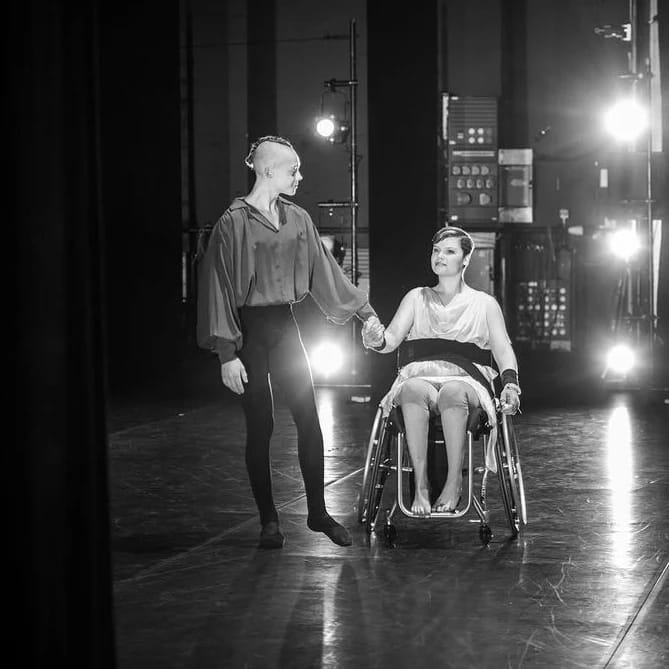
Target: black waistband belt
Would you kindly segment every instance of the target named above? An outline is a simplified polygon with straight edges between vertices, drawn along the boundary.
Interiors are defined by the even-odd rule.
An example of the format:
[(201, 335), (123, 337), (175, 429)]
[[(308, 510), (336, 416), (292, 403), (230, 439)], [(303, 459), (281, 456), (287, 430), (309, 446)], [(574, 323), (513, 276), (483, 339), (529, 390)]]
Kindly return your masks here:
[(493, 367), (493, 361), (491, 351), (482, 349), (475, 344), (444, 339), (417, 339), (413, 340), (405, 340), (398, 348), (397, 358), (399, 369), (411, 362), (434, 360), (441, 360), (458, 365), (473, 378), (478, 381), (488, 390), (490, 395), (495, 397), (490, 382), (473, 363)]

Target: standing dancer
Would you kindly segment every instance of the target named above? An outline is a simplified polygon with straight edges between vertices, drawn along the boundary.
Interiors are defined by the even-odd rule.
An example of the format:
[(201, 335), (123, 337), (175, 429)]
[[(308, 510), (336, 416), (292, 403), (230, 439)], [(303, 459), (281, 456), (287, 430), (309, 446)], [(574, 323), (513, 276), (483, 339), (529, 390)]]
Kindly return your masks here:
[(223, 384), (241, 397), (246, 423), (246, 464), (252, 491), (259, 511), (261, 527), (259, 544), (263, 548), (282, 548), (284, 540), (273, 498), (269, 449), (274, 423), (273, 390), (278, 390), (287, 403), (297, 428), (299, 461), (306, 492), (308, 511), (307, 525), (313, 531), (325, 533), (334, 543), (345, 547), (353, 542), (348, 531), (327, 513), (324, 498), (324, 451), (311, 372), (291, 306), (309, 293), (329, 320), (341, 325), (355, 315), (366, 323), (371, 340), (382, 340), (382, 327), (364, 292), (353, 285), (323, 245), (316, 228), (306, 211), (280, 195), (294, 195), (302, 178), (299, 157), (289, 141), (280, 137), (263, 136), (253, 144), (244, 163), (255, 172), (255, 182), (248, 196), (235, 199), (213, 228), (200, 270), (197, 337), (200, 346), (218, 353)]

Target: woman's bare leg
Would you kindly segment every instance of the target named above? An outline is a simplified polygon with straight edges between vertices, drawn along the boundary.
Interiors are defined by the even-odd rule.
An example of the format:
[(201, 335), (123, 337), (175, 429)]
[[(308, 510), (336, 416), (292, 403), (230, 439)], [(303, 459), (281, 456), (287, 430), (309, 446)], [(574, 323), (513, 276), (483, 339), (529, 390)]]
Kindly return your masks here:
[(427, 446), (430, 412), (431, 407), (436, 407), (437, 391), (433, 385), (423, 379), (411, 378), (404, 383), (399, 393), (399, 401), (404, 419), (407, 443), (414, 471), (415, 489), (415, 494), (411, 509), (412, 513), (419, 515), (428, 516), (431, 510), (429, 485), (427, 473)]
[(456, 381), (449, 381), (444, 384), (438, 393), (437, 404), (441, 417), (448, 462), (448, 473), (445, 485), (432, 509), (437, 512), (454, 511), (458, 504), (462, 490), (462, 469), (465, 446), (467, 424), (470, 408), (478, 406), (479, 400), (473, 388), (464, 382)]

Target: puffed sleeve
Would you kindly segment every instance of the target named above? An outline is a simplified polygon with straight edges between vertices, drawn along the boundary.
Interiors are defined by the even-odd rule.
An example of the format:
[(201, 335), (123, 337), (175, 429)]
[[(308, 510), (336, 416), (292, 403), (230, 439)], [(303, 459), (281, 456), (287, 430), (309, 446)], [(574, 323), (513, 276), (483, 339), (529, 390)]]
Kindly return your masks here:
[(235, 358), (236, 350), (241, 348), (242, 336), (235, 299), (233, 284), (234, 269), (233, 258), (233, 226), (230, 220), (224, 215), (213, 228), (206, 251), (198, 267), (197, 338), (199, 347), (216, 352), (222, 364)]
[(316, 228), (307, 213), (306, 232), (309, 249), (309, 268), (310, 274), (309, 289), (313, 298), (325, 316), (337, 324), (343, 324), (356, 314), (363, 321), (376, 314), (369, 303), (367, 294), (362, 290), (356, 287), (345, 275), (335, 259), (323, 244)]

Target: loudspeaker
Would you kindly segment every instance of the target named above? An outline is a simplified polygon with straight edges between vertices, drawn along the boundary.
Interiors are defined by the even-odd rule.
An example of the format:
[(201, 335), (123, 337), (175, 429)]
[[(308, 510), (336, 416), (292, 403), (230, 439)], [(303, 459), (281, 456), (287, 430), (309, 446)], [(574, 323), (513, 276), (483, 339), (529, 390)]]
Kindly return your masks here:
[(496, 225), (498, 217), (498, 175), (497, 152), (498, 143), (497, 112), (497, 99), (492, 97), (461, 97), (442, 93), (442, 137), (445, 149), (443, 176), (444, 185), (443, 194), (445, 201), (443, 205), (448, 222), (453, 224), (487, 228)]

